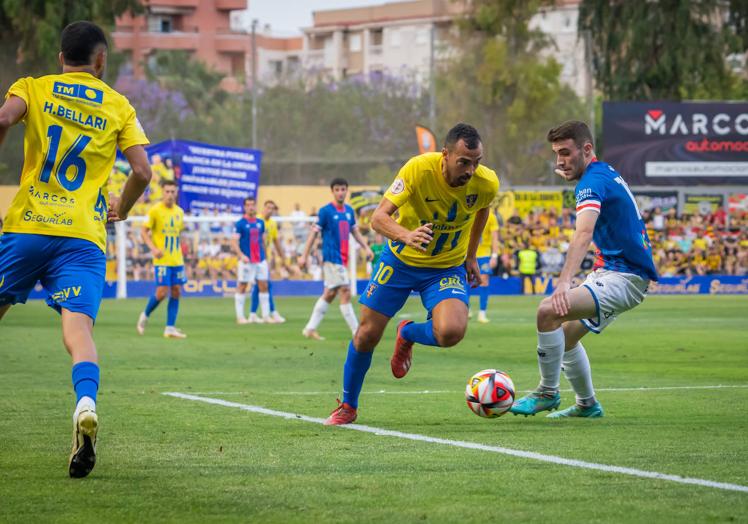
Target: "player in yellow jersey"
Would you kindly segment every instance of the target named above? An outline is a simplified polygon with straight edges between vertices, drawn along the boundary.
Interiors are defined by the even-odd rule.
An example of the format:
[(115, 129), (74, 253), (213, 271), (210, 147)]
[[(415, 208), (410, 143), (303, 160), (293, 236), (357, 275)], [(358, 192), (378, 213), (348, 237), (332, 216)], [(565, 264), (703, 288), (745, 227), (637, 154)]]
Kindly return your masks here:
[[(266, 251), (268, 254), (271, 243), (276, 251), (277, 258), (280, 264), (285, 267), (283, 251), (278, 235), (278, 223), (271, 218), (277, 212), (278, 208), (274, 201), (268, 200), (264, 202), (262, 217), (264, 219), (266, 230), (266, 234), (264, 235)], [(252, 290), (250, 315), (248, 319), (248, 323), (264, 323), (263, 319), (257, 316), (257, 311), (260, 304), (260, 293), (259, 286), (253, 286)], [(287, 320), (280, 315), (275, 306), (272, 289), (272, 282), (268, 277), (268, 293), (270, 314), (269, 318), (272, 323), (283, 323)]]
[(148, 212), (148, 218), (142, 230), (142, 239), (150, 249), (153, 256), (156, 290), (149, 300), (144, 311), (140, 314), (136, 327), (139, 334), (143, 335), (150, 315), (168, 294), (167, 317), (166, 326), (163, 334), (164, 338), (186, 338), (185, 334), (175, 327), (179, 306), (182, 285), (186, 282), (183, 255), (181, 247), (181, 233), (184, 228), (184, 212), (177, 204), (177, 183), (172, 180), (164, 180), (161, 185), (162, 189), (162, 201), (154, 205)]
[[(92, 332), (104, 289), (106, 261), (106, 223), (125, 219), (152, 176), (144, 146), (148, 141), (128, 100), (101, 81), (107, 61), (107, 42), (103, 31), (91, 22), (70, 23), (62, 32), (60, 59), (62, 73), (35, 78), (29, 77), (18, 80), (9, 89), (0, 112), (0, 143), (12, 125), (24, 121), (24, 162), (19, 189), (8, 212), (0, 245), (0, 319), (15, 303), (24, 303), (36, 282), (40, 281), (48, 293), (47, 303), (61, 314), (64, 345), (72, 358), (72, 380), (77, 400), (74, 416), (73, 450), (69, 462), (70, 477), (87, 476), (95, 465), (98, 422), (96, 403), (100, 372)], [(119, 198), (107, 199), (103, 192), (115, 160), (117, 146), (124, 153), (133, 168)]]
[[(480, 275), (476, 251), (490, 211), (489, 207), (498, 191), (499, 182), (495, 172), (480, 164), (484, 152), (477, 129), (467, 124), (458, 124), (448, 132), (443, 150), (414, 157), (402, 168), (372, 216), (371, 224), (374, 230), (389, 239), (367, 288), (360, 299), (361, 309), (360, 325), (349, 345), (343, 380), (343, 400), (325, 422), (326, 426), (352, 423), (357, 417), (358, 399), (374, 350), (391, 318), (401, 309), (412, 291), (418, 291), (428, 314), (426, 322), (401, 321), (398, 327), (395, 350), (390, 362), (393, 375), (401, 379), (410, 369), (413, 343), (442, 347), (454, 346), (464, 337), (468, 319), (468, 284), (477, 285)], [(396, 211), (400, 215), (396, 221), (392, 216)]]
[(499, 246), (499, 226), (498, 221), (494, 212), (489, 212), (488, 220), (482, 234), (480, 242), (477, 251), (477, 256), (481, 274), (480, 278), (481, 282), (478, 289), (480, 310), (477, 318), (478, 322), (483, 323), (489, 322), (486, 314), (489, 297), (489, 288), (490, 276), (496, 267), (498, 262)]

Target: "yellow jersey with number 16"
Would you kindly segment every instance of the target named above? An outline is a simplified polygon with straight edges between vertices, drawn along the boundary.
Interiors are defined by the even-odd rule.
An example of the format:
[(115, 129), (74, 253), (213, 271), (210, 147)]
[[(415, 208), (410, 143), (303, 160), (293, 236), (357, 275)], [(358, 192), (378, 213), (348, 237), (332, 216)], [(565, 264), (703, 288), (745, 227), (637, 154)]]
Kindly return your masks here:
[(389, 249), (402, 261), (410, 266), (429, 268), (445, 268), (457, 266), (463, 263), (466, 257), (470, 234), (476, 211), (488, 207), (498, 193), (499, 181), (494, 171), (482, 165), (478, 167), (468, 183), (460, 187), (452, 187), (447, 184), (442, 171), (442, 152), (427, 153), (414, 157), (403, 166), (384, 197), (398, 207), (398, 223), (407, 229), (414, 230), (422, 224), (433, 223), (433, 239), (424, 251), (417, 250), (399, 242), (388, 241)]
[(18, 80), (8, 90), (6, 97), (16, 96), (24, 100), (28, 109), (22, 120), (26, 126), (24, 138), (24, 162), (19, 191), (15, 197), (8, 212), (4, 227), (5, 232), (38, 234), (78, 238), (91, 241), (105, 251), (106, 239), (105, 228), (108, 204), (104, 189), (114, 164), (117, 146), (123, 151), (135, 145), (145, 145), (149, 143), (128, 100), (101, 80), (86, 72), (73, 72), (35, 78), (29, 77)]

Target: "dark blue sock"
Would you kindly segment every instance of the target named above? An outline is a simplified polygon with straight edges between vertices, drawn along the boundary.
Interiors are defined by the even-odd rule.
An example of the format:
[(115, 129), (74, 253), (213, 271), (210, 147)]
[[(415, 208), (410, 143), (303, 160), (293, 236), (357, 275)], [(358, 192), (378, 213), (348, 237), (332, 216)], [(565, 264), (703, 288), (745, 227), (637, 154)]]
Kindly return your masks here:
[(489, 297), (489, 290), (488, 286), (480, 286), (479, 289), (480, 311), (486, 311), (488, 303)]
[(354, 408), (358, 408), (358, 400), (363, 384), (365, 376), (371, 364), (373, 352), (364, 353), (356, 351), (352, 340), (349, 345), (347, 357), (344, 368), (343, 391), (343, 402), (348, 404)]
[(156, 308), (160, 303), (161, 301), (157, 299), (155, 295), (154, 295), (149, 298), (149, 299), (148, 303), (145, 309), (145, 314), (148, 318), (151, 314)]
[(167, 309), (167, 326), (174, 326), (177, 318), (179, 306), (179, 298), (170, 297), (168, 302)]
[(433, 334), (433, 323), (431, 318), (428, 321), (420, 323), (410, 323), (403, 327), (401, 331), (401, 334), (406, 340), (429, 346), (439, 346)]
[(268, 284), (269, 304), (269, 308), (271, 313), (272, 313), (276, 311), (273, 297), (272, 288), (272, 284), (270, 280), (268, 280)]
[(72, 381), (77, 398), (76, 402), (80, 401), (83, 396), (87, 396), (96, 401), (98, 388), (99, 384), (100, 374), (99, 366), (93, 362), (79, 362), (72, 367)]
[(251, 297), (251, 307), (250, 312), (256, 314), (259, 306), (259, 291), (258, 287), (255, 282), (253, 286)]

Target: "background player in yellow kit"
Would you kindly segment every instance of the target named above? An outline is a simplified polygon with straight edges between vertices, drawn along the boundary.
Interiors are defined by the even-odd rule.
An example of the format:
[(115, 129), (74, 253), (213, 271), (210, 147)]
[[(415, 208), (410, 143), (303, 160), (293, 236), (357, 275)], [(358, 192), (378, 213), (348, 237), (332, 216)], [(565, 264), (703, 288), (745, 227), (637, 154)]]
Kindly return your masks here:
[[(422, 154), (409, 160), (400, 171), (372, 216), (371, 224), (376, 231), (389, 239), (372, 277), (361, 299), (361, 322), (350, 344), (344, 369), (343, 400), (326, 421), (327, 426), (352, 423), (357, 417), (358, 399), (374, 350), (391, 318), (402, 308), (411, 292), (417, 290), (428, 313), (426, 322), (416, 323), (406, 320), (399, 323), (394, 354), (391, 359), (391, 371), (396, 378), (403, 378), (410, 369), (413, 343), (417, 342), (428, 346), (450, 347), (462, 340), (466, 331), (468, 318), (468, 282), (476, 286), (480, 278), (476, 251), (490, 211), (489, 207), (497, 193), (499, 184), (495, 172), (480, 164), (483, 153), (482, 142), (476, 129), (466, 124), (458, 124), (449, 131), (442, 152)], [(397, 221), (391, 216), (397, 211), (399, 215)]]
[(489, 322), (486, 314), (489, 297), (489, 286), (490, 276), (496, 267), (498, 262), (499, 246), (499, 226), (498, 221), (494, 212), (490, 211), (488, 215), (488, 220), (481, 236), (480, 243), (477, 250), (477, 257), (480, 270), (480, 285), (478, 289), (479, 301), (480, 308), (477, 318), (478, 322), (485, 323)]
[[(95, 466), (98, 423), (96, 401), (100, 375), (93, 330), (105, 283), (106, 222), (124, 220), (152, 177), (144, 147), (148, 141), (128, 100), (101, 81), (106, 66), (108, 45), (103, 31), (93, 23), (82, 21), (70, 24), (62, 31), (60, 59), (62, 74), (20, 79), (10, 87), (0, 113), (0, 143), (4, 139), (9, 127), (21, 121), (25, 124), (23, 169), (19, 189), (7, 215), (0, 243), (0, 319), (12, 304), (24, 303), (36, 282), (40, 281), (48, 293), (47, 303), (61, 314), (64, 345), (72, 358), (72, 380), (77, 400), (73, 417), (74, 429), (69, 471), (70, 477), (85, 477)], [(117, 146), (124, 154), (133, 168), (119, 199), (107, 199), (103, 192), (114, 163)]]
[(151, 296), (145, 309), (140, 315), (136, 327), (139, 334), (143, 335), (149, 317), (155, 308), (169, 295), (166, 326), (163, 334), (164, 338), (186, 338), (185, 334), (175, 327), (179, 306), (182, 285), (186, 282), (183, 255), (181, 247), (181, 233), (184, 228), (184, 212), (177, 204), (177, 182), (165, 179), (162, 183), (162, 201), (149, 210), (148, 219), (142, 230), (143, 241), (148, 245), (153, 255), (156, 289), (155, 294)]

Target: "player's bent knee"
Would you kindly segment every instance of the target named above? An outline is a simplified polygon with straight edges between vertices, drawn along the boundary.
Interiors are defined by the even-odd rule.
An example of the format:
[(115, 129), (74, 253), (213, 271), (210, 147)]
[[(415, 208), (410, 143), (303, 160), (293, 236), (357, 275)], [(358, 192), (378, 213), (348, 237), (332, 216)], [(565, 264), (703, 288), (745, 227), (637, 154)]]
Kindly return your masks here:
[(171, 289), (171, 297), (176, 299), (180, 298), (181, 294), (181, 288), (178, 286), (173, 286)]
[(464, 337), (466, 329), (460, 326), (451, 326), (441, 329), (434, 328), (434, 337), (441, 347), (451, 347), (459, 343)]
[(368, 352), (374, 349), (381, 339), (382, 333), (363, 324), (358, 327), (354, 336), (354, 346), (357, 351)]

